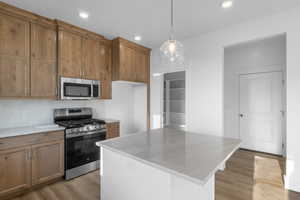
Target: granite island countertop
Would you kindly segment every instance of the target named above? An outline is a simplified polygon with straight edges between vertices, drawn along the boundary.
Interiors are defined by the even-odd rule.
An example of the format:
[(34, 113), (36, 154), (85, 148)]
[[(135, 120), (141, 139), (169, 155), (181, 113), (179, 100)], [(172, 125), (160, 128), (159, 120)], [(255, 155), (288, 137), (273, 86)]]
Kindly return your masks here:
[(22, 127), (8, 128), (4, 128), (0, 129), (0, 138), (12, 137), (17, 136), (26, 135), (30, 134), (47, 132), (64, 130), (66, 128), (57, 125), (55, 124), (48, 124), (44, 125), (28, 126)]
[(105, 141), (97, 142), (97, 145), (101, 147), (134, 159), (143, 163), (167, 172), (185, 178), (198, 184), (205, 184), (209, 178), (213, 176), (216, 172), (240, 146), (241, 140), (212, 136), (166, 128), (160, 129), (150, 130), (146, 132), (136, 134), (117, 138)]

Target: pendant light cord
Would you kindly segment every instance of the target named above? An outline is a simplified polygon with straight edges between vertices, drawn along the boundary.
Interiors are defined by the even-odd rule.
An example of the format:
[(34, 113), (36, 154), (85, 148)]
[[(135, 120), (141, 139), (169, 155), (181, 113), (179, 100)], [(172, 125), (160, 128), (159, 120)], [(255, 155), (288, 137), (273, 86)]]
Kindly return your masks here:
[(171, 0), (171, 25), (170, 34), (170, 38), (168, 39), (173, 40), (174, 38), (174, 0)]
[(171, 0), (171, 26), (172, 30), (174, 26), (174, 4), (173, 0)]

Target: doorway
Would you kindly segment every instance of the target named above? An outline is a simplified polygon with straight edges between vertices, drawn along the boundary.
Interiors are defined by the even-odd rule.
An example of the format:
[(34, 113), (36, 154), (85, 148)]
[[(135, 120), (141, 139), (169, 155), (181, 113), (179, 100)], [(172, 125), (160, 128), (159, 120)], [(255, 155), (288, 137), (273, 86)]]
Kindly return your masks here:
[(164, 92), (163, 99), (163, 111), (164, 109), (163, 118), (163, 126), (166, 127), (171, 127), (177, 129), (185, 129), (186, 125), (185, 106), (186, 108), (185, 99), (186, 92), (185, 90), (186, 86), (185, 81), (185, 71), (178, 71), (180, 72), (165, 73), (163, 82), (164, 88), (163, 94)]
[(279, 155), (282, 155), (283, 151), (283, 141), (282, 137), (283, 135), (282, 131), (284, 115), (283, 110), (283, 74), (281, 71), (276, 72), (271, 72), (247, 74), (241, 74), (239, 78), (239, 105), (240, 115), (239, 113), (240, 121), (239, 119), (240, 137), (242, 143), (241, 147), (247, 149)]
[(282, 34), (266, 38), (259, 39), (226, 47), (224, 50), (224, 136), (243, 140), (241, 148), (262, 152), (285, 156), (286, 152), (286, 118), (285, 114), (286, 106), (286, 88), (284, 82), (286, 78), (286, 35)]

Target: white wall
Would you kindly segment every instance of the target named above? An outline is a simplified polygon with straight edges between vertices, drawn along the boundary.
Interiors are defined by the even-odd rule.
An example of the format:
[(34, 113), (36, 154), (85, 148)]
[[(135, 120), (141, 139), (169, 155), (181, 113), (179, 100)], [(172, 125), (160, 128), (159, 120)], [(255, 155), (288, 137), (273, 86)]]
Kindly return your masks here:
[(253, 41), (225, 48), (224, 57), (224, 136), (226, 137), (239, 138), (239, 75), (242, 74), (263, 72), (278, 71), (282, 71), (285, 75), (286, 61), (286, 38), (284, 34), (279, 36), (273, 37), (261, 40)]
[[(140, 92), (138, 96), (136, 96), (135, 87), (131, 84), (113, 82), (112, 87), (112, 100), (75, 101), (64, 101), (42, 100), (0, 100), (0, 128), (8, 128), (24, 126), (38, 125), (49, 124), (53, 123), (53, 109), (58, 108), (83, 107), (92, 107), (94, 116), (96, 118), (111, 118), (120, 120), (120, 131), (121, 135), (126, 135), (137, 131), (136, 125), (139, 129), (142, 125), (146, 126), (147, 120), (139, 117), (144, 114), (146, 117), (146, 110), (144, 106), (146, 98), (145, 94)], [(135, 110), (140, 110), (135, 117)], [(139, 104), (135, 105), (133, 101), (140, 102)], [(140, 120), (137, 122), (134, 120), (136, 119)]]
[(125, 83), (123, 83), (113, 82), (112, 87), (112, 100), (105, 101), (105, 114), (106, 118), (110, 118), (117, 119), (121, 121), (120, 134), (123, 135), (130, 134), (128, 133), (134, 132), (133, 121), (133, 108), (134, 110), (133, 103), (133, 86), (129, 84)]
[[(229, 27), (182, 41), (185, 48), (187, 63), (184, 68), (187, 70), (187, 126), (188, 130), (217, 135), (224, 136), (223, 121), (223, 86), (224, 88), (223, 79), (224, 47), (244, 42), (286, 33), (287, 37), (287, 137), (287, 172), (286, 187), (300, 192), (300, 150), (299, 146), (300, 136), (299, 132), (300, 130), (300, 67), (300, 7), (288, 11), (274, 15), (250, 21), (237, 25)], [(160, 100), (161, 94), (157, 84), (160, 80), (152, 77), (151, 82), (156, 90), (151, 89), (152, 100), (151, 105), (160, 105)], [(155, 73), (164, 70), (170, 71), (170, 67), (164, 67), (159, 65), (158, 50), (153, 53), (151, 73)], [(161, 106), (151, 111), (151, 119), (153, 120), (154, 116), (161, 113)]]
[(147, 121), (147, 86), (144, 84), (140, 84), (142, 85), (137, 85), (133, 86), (133, 91), (134, 89), (133, 96), (133, 106), (134, 112), (133, 117), (134, 115), (133, 124), (134, 122), (133, 127), (135, 128), (135, 132), (142, 132), (147, 130)]

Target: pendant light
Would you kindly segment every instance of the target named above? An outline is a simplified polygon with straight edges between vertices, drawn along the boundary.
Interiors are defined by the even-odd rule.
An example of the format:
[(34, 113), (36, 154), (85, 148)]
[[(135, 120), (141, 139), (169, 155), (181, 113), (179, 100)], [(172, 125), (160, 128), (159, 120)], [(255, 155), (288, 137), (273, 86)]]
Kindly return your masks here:
[(183, 46), (179, 41), (175, 40), (175, 35), (174, 37), (175, 32), (174, 27), (174, 4), (173, 0), (171, 0), (171, 28), (170, 33), (169, 40), (165, 41), (160, 48), (160, 52), (162, 60), (164, 64), (178, 65), (183, 64), (184, 60), (184, 51)]

